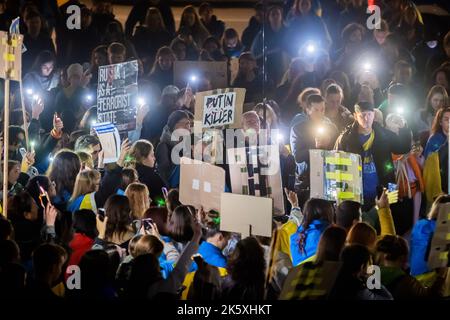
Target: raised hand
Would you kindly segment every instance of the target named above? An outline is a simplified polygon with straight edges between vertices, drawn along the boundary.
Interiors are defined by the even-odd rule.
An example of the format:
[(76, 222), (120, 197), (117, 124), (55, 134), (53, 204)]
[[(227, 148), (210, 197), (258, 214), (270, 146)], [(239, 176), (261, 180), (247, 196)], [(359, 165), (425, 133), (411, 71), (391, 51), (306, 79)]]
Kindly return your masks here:
[(117, 165), (120, 165), (118, 166), (123, 167), (124, 166), (125, 158), (128, 154), (131, 148), (131, 145), (127, 137), (122, 143), (121, 145), (121, 149), (118, 161), (117, 160)]
[(47, 226), (53, 226), (55, 225), (55, 221), (58, 213), (57, 209), (50, 203), (47, 203), (47, 205), (44, 211), (44, 219), (46, 223)]

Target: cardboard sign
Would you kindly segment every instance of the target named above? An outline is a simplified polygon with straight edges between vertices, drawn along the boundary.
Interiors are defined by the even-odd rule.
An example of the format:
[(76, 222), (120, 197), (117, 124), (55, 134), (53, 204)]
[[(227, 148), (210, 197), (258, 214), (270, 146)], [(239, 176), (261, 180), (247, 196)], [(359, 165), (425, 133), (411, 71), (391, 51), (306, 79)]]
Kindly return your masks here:
[(225, 231), (240, 233), (243, 239), (251, 235), (256, 235), (268, 237), (272, 237), (272, 199), (259, 197), (240, 195), (228, 193), (222, 193), (221, 196), (220, 223), (220, 230)]
[(289, 271), (279, 298), (281, 300), (319, 300), (326, 299), (329, 295), (334, 286), (341, 267), (341, 263), (328, 261), (320, 264), (310, 263), (306, 263), (293, 268)]
[(231, 58), (229, 62), (230, 76), (230, 83), (232, 84), (237, 76), (239, 68), (239, 59), (237, 58)]
[(137, 85), (138, 69), (138, 65), (137, 60), (127, 62), (99, 67), (97, 97), (97, 106), (98, 122), (109, 122), (117, 126), (118, 130), (122, 132), (134, 130), (136, 125), (136, 114), (138, 87)]
[(279, 145), (267, 145), (265, 146), (252, 146), (248, 148), (242, 148), (228, 149), (227, 153), (229, 165), (232, 192), (236, 194), (250, 195), (262, 197), (267, 197), (273, 199), (275, 215), (284, 215), (284, 203), (280, 165), (279, 150)]
[(226, 127), (231, 128), (240, 128), (242, 115), (243, 103), (245, 99), (245, 94), (246, 90), (241, 88), (229, 88), (225, 89), (220, 89), (196, 93), (195, 118), (195, 122), (201, 122), (202, 128)]
[(100, 141), (102, 149), (104, 152), (104, 163), (106, 164), (110, 163), (114, 163), (119, 159), (120, 153), (121, 141), (119, 133), (117, 128), (113, 124), (109, 123), (100, 123), (92, 127), (95, 131)]
[(311, 198), (318, 198), (330, 201), (336, 201), (338, 204), (346, 200), (350, 200), (358, 202), (362, 204), (363, 200), (362, 167), (360, 155), (339, 151), (331, 151), (314, 149), (310, 151), (310, 172)]
[(22, 71), (21, 69), (22, 65), (22, 52), (23, 36), (19, 34), (12, 34), (9, 42), (8, 39), (8, 33), (0, 30), (0, 42), (1, 40), (0, 49), (0, 78), (4, 79), (8, 79), (16, 81), (21, 81)]
[(197, 208), (203, 207), (206, 212), (212, 210), (219, 211), (220, 209), (220, 196), (225, 188), (225, 170), (219, 167), (200, 161), (182, 157), (180, 160), (180, 194), (179, 196), (180, 202), (186, 205), (192, 205)]
[[(190, 79), (194, 74), (198, 77), (206, 77), (210, 82), (213, 88), (224, 88), (228, 87), (228, 77), (227, 62), (225, 61), (179, 61), (175, 61), (174, 68), (174, 82), (177, 87), (181, 88), (185, 88), (190, 81)], [(191, 83), (189, 84), (192, 86), (195, 84)]]
[(436, 227), (431, 243), (430, 251), (428, 257), (428, 266), (430, 269), (434, 269), (442, 267), (447, 267), (449, 262), (450, 240), (450, 203), (444, 203), (439, 205), (439, 211), (438, 216), (436, 222)]

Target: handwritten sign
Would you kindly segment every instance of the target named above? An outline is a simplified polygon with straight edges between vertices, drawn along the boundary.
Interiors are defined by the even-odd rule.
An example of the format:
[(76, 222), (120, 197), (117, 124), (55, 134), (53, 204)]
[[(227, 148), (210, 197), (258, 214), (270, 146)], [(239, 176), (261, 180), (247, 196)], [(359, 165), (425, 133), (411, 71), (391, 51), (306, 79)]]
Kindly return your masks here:
[(195, 120), (201, 122), (202, 128), (217, 128), (226, 126), (232, 128), (238, 128), (241, 124), (241, 120), (243, 104), (245, 97), (245, 89), (237, 88), (229, 88), (225, 89), (220, 89), (196, 93)]
[(136, 113), (136, 104), (138, 89), (137, 83), (138, 71), (138, 65), (137, 60), (118, 64), (103, 66), (99, 67), (98, 85), (97, 94), (97, 106), (98, 122), (109, 122), (116, 125), (120, 132), (134, 130), (136, 123), (135, 119)]
[(234, 122), (234, 116), (236, 96), (236, 92), (229, 92), (229, 93), (207, 96), (204, 99), (203, 119), (202, 124), (206, 128), (219, 126), (231, 124)]

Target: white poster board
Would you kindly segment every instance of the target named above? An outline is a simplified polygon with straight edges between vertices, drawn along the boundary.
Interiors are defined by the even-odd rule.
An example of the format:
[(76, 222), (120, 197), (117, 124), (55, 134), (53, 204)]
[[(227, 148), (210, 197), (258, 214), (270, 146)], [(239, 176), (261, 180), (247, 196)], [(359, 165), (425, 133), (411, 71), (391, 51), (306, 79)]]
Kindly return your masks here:
[(197, 208), (203, 207), (206, 212), (211, 210), (220, 211), (220, 197), (225, 188), (225, 170), (219, 167), (200, 161), (191, 159), (183, 156), (180, 160), (180, 176), (179, 199), (182, 204), (187, 205), (192, 205)]
[(221, 193), (221, 199), (220, 222), (220, 230), (224, 231), (240, 233), (243, 239), (251, 235), (256, 235), (268, 237), (272, 237), (272, 199), (252, 196), (240, 195), (229, 193)]
[(267, 197), (273, 199), (274, 211), (274, 215), (283, 215), (285, 210), (284, 203), (280, 165), (279, 146), (278, 145), (253, 146), (246, 148), (236, 148), (227, 150), (227, 156), (228, 158), (232, 192), (236, 194), (250, 195), (262, 197)]

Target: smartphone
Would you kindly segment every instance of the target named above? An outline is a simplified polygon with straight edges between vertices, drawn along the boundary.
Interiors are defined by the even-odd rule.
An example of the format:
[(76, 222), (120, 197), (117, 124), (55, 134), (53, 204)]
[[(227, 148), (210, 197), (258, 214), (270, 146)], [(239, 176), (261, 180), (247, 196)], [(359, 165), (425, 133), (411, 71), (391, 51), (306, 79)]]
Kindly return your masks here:
[(388, 183), (388, 192), (393, 192), (398, 190), (398, 185), (393, 183)]
[(47, 193), (43, 187), (39, 184), (39, 181), (36, 181), (39, 191), (39, 199), (41, 206), (45, 209), (49, 203), (51, 203)]
[(19, 150), (20, 153), (23, 159), (25, 157), (27, 152), (25, 148), (21, 147)]
[(103, 208), (99, 208), (98, 211), (98, 215), (102, 217), (105, 217), (105, 209)]
[(144, 228), (147, 232), (148, 231), (152, 229), (152, 225), (153, 221), (151, 218), (145, 218), (147, 219), (142, 219), (142, 224), (143, 222)]
[(168, 194), (168, 192), (167, 188), (163, 187), (162, 186), (162, 191), (164, 198), (167, 198)]

